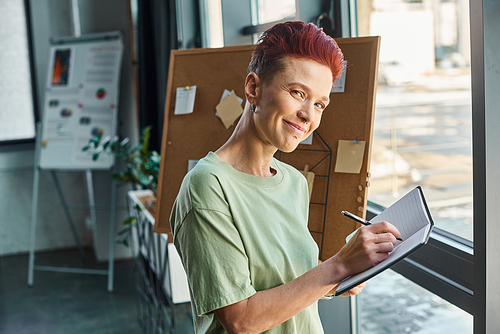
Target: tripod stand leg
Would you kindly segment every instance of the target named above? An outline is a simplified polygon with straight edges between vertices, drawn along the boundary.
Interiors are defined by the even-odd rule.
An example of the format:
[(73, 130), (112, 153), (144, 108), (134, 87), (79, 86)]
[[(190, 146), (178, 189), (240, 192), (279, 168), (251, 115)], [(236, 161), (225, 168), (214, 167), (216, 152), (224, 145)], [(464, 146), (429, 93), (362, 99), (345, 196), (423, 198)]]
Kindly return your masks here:
[[(108, 291), (111, 292), (113, 291), (114, 265), (115, 246), (116, 228), (116, 215), (117, 193), (117, 182), (113, 176), (111, 187), (112, 187), (111, 192), (110, 215), (110, 229), (109, 250), (108, 273)], [(115, 166), (112, 173), (116, 173), (117, 168), (115, 160)]]
[(39, 184), (39, 179), (40, 169), (36, 165), (34, 170), (33, 191), (32, 200), (31, 221), (30, 232), (29, 255), (28, 278), (28, 286), (33, 286), (34, 276), (35, 247), (36, 237), (37, 214), (38, 206)]

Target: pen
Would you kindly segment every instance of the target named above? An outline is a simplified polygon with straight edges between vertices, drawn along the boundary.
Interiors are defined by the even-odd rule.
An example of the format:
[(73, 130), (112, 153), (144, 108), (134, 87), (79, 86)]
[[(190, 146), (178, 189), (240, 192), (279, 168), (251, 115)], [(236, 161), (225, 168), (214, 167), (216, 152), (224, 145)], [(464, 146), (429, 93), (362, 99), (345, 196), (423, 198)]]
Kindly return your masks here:
[[(346, 211), (345, 211), (340, 212), (345, 216), (354, 220), (366, 226), (367, 226), (372, 224), (368, 221), (351, 213)], [(402, 238), (397, 238), (397, 240), (402, 241), (403, 241)]]

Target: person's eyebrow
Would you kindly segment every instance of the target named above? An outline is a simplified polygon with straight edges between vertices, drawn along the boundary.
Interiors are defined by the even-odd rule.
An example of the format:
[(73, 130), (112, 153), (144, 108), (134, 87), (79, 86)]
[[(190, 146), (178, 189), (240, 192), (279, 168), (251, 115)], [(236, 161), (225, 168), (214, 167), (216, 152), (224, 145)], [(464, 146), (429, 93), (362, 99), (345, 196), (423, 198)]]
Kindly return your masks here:
[[(300, 86), (303, 90), (307, 91), (308, 93), (312, 91), (311, 90), (309, 86), (301, 82), (291, 82), (289, 85), (293, 86), (294, 85)], [(327, 105), (328, 103), (329, 105), (330, 101), (329, 97), (325, 96), (319, 98), (321, 99), (321, 100), (326, 102)]]

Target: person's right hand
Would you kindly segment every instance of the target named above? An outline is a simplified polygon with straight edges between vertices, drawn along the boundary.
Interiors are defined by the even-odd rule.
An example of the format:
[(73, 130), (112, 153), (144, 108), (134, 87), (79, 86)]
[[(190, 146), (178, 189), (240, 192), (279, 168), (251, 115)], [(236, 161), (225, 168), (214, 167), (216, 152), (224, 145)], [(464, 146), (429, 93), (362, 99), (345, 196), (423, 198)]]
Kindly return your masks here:
[(361, 227), (349, 241), (333, 258), (345, 273), (345, 277), (351, 276), (370, 268), (386, 259), (392, 251), (397, 242), (396, 238), (401, 237), (400, 233), (395, 226), (387, 222), (381, 222), (366, 226)]

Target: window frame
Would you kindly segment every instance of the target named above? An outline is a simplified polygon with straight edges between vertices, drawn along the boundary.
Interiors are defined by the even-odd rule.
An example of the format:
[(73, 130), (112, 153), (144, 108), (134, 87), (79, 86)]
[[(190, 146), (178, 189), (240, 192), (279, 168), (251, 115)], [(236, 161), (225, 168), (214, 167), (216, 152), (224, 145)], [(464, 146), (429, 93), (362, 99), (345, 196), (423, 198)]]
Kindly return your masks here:
[[(434, 227), (429, 239), (428, 244), (395, 265), (391, 267), (391, 269), (442, 298), (473, 315), (474, 302), (473, 297), (474, 273), (473, 248), (472, 242), (454, 235), (441, 229)], [(368, 201), (367, 212), (367, 218), (368, 220), (383, 211), (383, 207), (372, 202)], [(462, 273), (467, 273), (464, 280)]]

